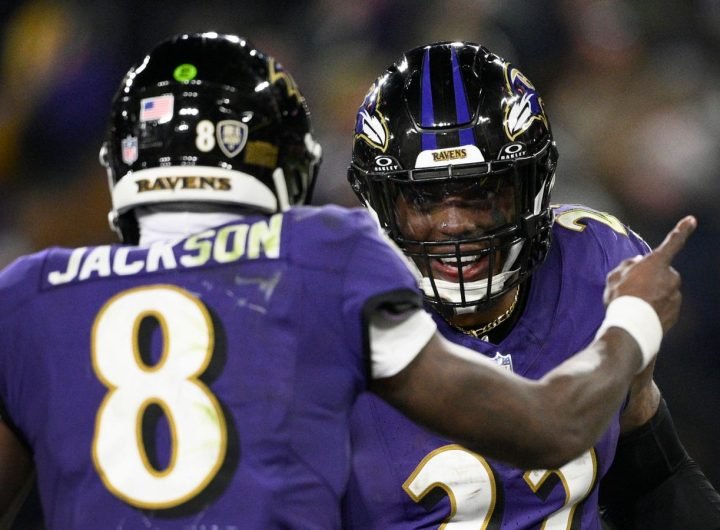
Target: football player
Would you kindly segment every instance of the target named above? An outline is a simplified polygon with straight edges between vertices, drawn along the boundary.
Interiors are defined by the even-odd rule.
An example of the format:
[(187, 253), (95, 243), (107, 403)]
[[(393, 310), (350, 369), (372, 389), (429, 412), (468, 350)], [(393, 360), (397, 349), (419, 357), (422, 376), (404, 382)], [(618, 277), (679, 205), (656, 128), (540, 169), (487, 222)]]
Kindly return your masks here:
[[(601, 295), (607, 274), (620, 263), (649, 251), (645, 242), (614, 216), (578, 204), (550, 205), (558, 153), (540, 94), (521, 70), (478, 44), (446, 41), (409, 50), (374, 82), (358, 111), (348, 178), (356, 194), (420, 272), (425, 301), (443, 337), (476, 351), (476, 356), (495, 362), (501, 369), (532, 379), (540, 378), (594, 340), (605, 314)], [(599, 490), (615, 521), (622, 520), (622, 528), (704, 529), (720, 527), (720, 501), (681, 445), (649, 368), (638, 375), (628, 395), (595, 444), (569, 462), (554, 468), (521, 467), (462, 446), (421, 428), (370, 393), (360, 397), (352, 416), (353, 473), (346, 501), (345, 527), (358, 529), (459, 528), (541, 529), (600, 528)], [(514, 415), (515, 397), (508, 394), (495, 403), (500, 414)], [(606, 490), (599, 485), (606, 474), (612, 483)]]
[(591, 345), (539, 382), (525, 380), (441, 337), (432, 318), (423, 310), (416, 278), (364, 209), (307, 208), (321, 152), (313, 137), (305, 101), (289, 73), (272, 58), (237, 36), (206, 33), (179, 35), (159, 44), (125, 76), (113, 102), (108, 133), (99, 158), (107, 168), (112, 199), (111, 222), (125, 244), (51, 249), (19, 259), (0, 274), (0, 399), (3, 409), (0, 431), (0, 491), (8, 499), (26, 474), (28, 454), (33, 459), (43, 511), (49, 529), (132, 528), (330, 529), (340, 527), (340, 503), (349, 477), (349, 412), (359, 392), (368, 387), (416, 420), (483, 453), (526, 467), (555, 467), (574, 459), (594, 443), (621, 403), (635, 375), (654, 359), (663, 332), (678, 318), (679, 277), (669, 264), (695, 226), (694, 217), (685, 218), (650, 258), (624, 264), (608, 282), (606, 330)]

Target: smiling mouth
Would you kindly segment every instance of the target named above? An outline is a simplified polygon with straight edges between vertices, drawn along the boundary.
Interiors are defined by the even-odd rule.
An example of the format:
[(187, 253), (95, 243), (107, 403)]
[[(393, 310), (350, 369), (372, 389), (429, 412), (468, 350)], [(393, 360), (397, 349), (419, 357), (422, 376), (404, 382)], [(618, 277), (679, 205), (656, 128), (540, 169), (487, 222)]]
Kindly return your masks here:
[(459, 262), (456, 257), (446, 258), (435, 258), (430, 261), (433, 274), (436, 278), (455, 282), (459, 282), (461, 271), (464, 283), (484, 279), (488, 276), (490, 260), (489, 255), (483, 255), (481, 256), (466, 256), (460, 257)]

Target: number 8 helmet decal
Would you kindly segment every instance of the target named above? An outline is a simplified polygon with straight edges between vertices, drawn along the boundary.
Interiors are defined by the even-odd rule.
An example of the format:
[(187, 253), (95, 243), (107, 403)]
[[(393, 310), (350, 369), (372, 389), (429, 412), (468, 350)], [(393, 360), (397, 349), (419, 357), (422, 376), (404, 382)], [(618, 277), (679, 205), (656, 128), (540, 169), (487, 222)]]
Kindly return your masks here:
[(416, 48), (408, 52), (375, 81), (358, 112), (348, 178), (359, 199), (377, 214), (381, 226), (420, 269), (426, 299), (447, 314), (473, 311), (496, 300), (524, 280), (543, 262), (549, 248), (552, 213), (549, 203), (558, 154), (541, 99), (531, 82), (517, 69), (479, 44), (460, 42), (443, 42)]
[(126, 243), (137, 243), (138, 231), (133, 209), (142, 205), (177, 203), (192, 209), (187, 203), (228, 204), (266, 212), (280, 211), (292, 205), (309, 203), (321, 155), (320, 147), (313, 138), (308, 110), (303, 97), (290, 74), (271, 57), (258, 50), (248, 41), (235, 36), (212, 33), (178, 35), (159, 44), (125, 76), (113, 101), (107, 136), (100, 153), (101, 162), (107, 169), (112, 198), (111, 225)]

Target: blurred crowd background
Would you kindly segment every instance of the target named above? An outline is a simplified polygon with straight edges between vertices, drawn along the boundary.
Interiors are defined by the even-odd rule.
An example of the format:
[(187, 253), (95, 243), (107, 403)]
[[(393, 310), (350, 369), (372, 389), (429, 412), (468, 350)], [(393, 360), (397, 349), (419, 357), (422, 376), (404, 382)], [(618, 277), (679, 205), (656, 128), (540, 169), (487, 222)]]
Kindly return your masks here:
[(561, 154), (553, 202), (580, 202), (618, 216), (654, 246), (681, 215), (693, 212), (700, 220), (699, 230), (675, 264), (684, 277), (685, 295), (681, 320), (666, 339), (655, 373), (684, 442), (716, 487), (720, 488), (720, 224), (717, 208), (720, 197), (720, 2), (713, 0), (268, 0), (96, 0), (92, 2), (53, 0), (0, 0), (0, 268), (22, 254), (53, 245), (68, 246), (116, 242), (105, 221), (110, 204), (105, 175), (97, 160), (111, 98), (124, 72), (158, 41), (180, 31), (214, 31), (241, 34), (275, 57), (292, 73), (305, 94), (325, 157), (314, 202), (356, 205), (345, 179), (355, 113), (373, 79), (405, 49), (437, 40), (468, 40), (482, 43), (517, 65), (533, 81), (543, 98)]

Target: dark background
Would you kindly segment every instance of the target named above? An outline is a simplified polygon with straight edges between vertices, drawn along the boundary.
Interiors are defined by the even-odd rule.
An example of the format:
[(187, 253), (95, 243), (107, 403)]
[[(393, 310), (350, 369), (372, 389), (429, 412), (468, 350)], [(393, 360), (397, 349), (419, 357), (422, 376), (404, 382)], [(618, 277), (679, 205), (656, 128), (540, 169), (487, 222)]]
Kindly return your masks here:
[(676, 263), (684, 278), (685, 292), (682, 319), (665, 340), (655, 376), (669, 404), (682, 439), (716, 487), (720, 487), (720, 420), (720, 367), (717, 350), (720, 337), (720, 221), (718, 217), (720, 140), (720, 91), (719, 87), (720, 3), (715, 0), (393, 0), (226, 1), (136, 0), (99, 0), (91, 2), (52, 0), (0, 0), (0, 267), (20, 255), (52, 245), (72, 246), (116, 241), (106, 222), (109, 200), (106, 177), (97, 160), (111, 97), (125, 71), (158, 41), (180, 31), (214, 31), (241, 34), (278, 59), (293, 74), (307, 98), (325, 157), (314, 202), (356, 205), (345, 179), (356, 109), (375, 77), (405, 49), (436, 40), (468, 40), (483, 43), (521, 68), (542, 94), (561, 154), (554, 202), (579, 202), (616, 215), (655, 246), (679, 217), (690, 212), (699, 218), (700, 228)]

